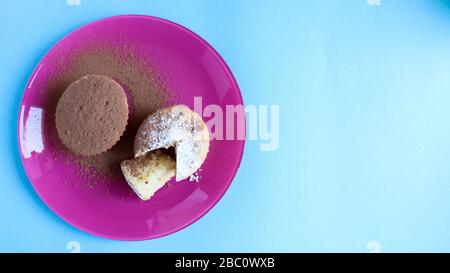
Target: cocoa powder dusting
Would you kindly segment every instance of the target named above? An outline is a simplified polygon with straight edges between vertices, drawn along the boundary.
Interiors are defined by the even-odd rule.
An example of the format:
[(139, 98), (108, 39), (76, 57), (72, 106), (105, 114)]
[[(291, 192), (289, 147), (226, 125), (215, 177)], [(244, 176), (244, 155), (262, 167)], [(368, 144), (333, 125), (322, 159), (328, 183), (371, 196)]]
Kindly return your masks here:
[[(133, 49), (125, 46), (120, 47), (101, 44), (76, 50), (64, 60), (58, 62), (58, 72), (49, 79), (45, 92), (46, 102), (45, 128), (44, 141), (57, 146), (53, 156), (55, 160), (63, 158), (69, 163), (74, 161), (79, 168), (78, 174), (89, 180), (87, 187), (92, 188), (104, 177), (109, 178), (102, 180), (107, 181), (122, 179), (122, 175), (119, 162), (133, 157), (133, 144), (137, 129), (143, 120), (150, 114), (159, 109), (168, 105), (173, 100), (173, 94), (167, 87), (163, 78), (147, 63), (136, 55)], [(129, 107), (129, 117), (126, 129), (119, 142), (106, 152), (93, 156), (79, 156), (68, 151), (58, 138), (55, 126), (55, 112), (58, 101), (65, 89), (74, 81), (88, 74), (104, 75), (113, 78), (126, 90)]]

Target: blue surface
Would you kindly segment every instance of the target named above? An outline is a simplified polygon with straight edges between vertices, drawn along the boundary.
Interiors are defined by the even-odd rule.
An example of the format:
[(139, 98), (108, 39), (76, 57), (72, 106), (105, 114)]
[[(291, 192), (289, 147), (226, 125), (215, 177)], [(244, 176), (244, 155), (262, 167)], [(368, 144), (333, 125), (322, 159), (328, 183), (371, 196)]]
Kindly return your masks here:
[[(450, 0), (381, 0), (381, 6), (371, 6), (364, 0), (242, 1), (165, 1), (81, 0), (80, 6), (69, 6), (65, 0), (42, 1), (8, 1), (0, 3), (0, 133), (0, 251), (45, 251), (68, 252), (66, 246), (69, 241), (79, 241), (82, 252), (101, 251), (140, 251), (159, 252), (188, 251), (345, 251), (368, 252), (368, 241), (377, 241), (381, 251), (450, 251)], [(261, 152), (258, 141), (248, 141), (241, 167), (230, 189), (214, 209), (199, 221), (178, 233), (155, 240), (139, 242), (112, 241), (92, 236), (77, 230), (61, 220), (45, 207), (31, 187), (21, 165), (17, 145), (16, 127), (19, 102), (27, 80), (36, 64), (49, 48), (67, 33), (82, 25), (107, 16), (131, 13), (147, 14), (169, 19), (190, 28), (211, 43), (226, 60), (240, 85), (246, 104), (280, 104), (280, 146), (276, 152)]]

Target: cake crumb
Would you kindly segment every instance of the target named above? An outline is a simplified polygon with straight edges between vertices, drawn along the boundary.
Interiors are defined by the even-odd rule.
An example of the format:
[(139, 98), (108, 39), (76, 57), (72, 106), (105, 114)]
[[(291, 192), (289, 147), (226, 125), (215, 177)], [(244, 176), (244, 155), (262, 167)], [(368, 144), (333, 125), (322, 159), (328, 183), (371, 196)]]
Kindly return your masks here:
[(189, 177), (189, 182), (199, 182), (199, 180), (201, 177), (197, 172), (193, 174)]

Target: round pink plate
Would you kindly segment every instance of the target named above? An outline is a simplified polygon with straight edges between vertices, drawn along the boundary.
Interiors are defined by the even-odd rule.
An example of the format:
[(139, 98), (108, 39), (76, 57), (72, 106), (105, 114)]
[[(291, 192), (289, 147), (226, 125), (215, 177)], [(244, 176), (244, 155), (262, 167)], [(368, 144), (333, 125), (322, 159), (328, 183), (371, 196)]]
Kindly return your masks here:
[[(227, 190), (239, 166), (242, 157), (245, 140), (212, 140), (207, 158), (198, 174), (198, 182), (194, 181), (169, 182), (167, 186), (161, 189), (147, 202), (142, 201), (132, 193), (124, 179), (118, 183), (102, 183), (90, 188), (86, 176), (80, 175), (78, 164), (53, 156), (60, 145), (45, 142), (44, 136), (48, 111), (45, 102), (46, 96), (45, 87), (50, 78), (56, 73), (56, 65), (62, 57), (70, 55), (80, 44), (104, 43), (126, 45), (138, 49), (142, 57), (167, 79), (167, 85), (176, 95), (175, 103), (181, 103), (193, 108), (194, 104), (194, 97), (202, 97), (203, 107), (213, 104), (225, 110), (226, 105), (243, 105), (242, 98), (237, 84), (231, 72), (224, 61), (210, 45), (192, 31), (169, 21), (153, 17), (137, 15), (111, 17), (100, 20), (77, 29), (58, 42), (42, 59), (32, 74), (25, 90), (20, 108), (18, 123), (18, 139), (22, 161), (27, 175), (37, 193), (47, 206), (60, 217), (77, 228), (94, 235), (117, 240), (144, 240), (164, 236), (177, 231), (195, 222), (212, 208)], [(236, 129), (240, 121), (245, 127), (245, 116), (241, 117), (231, 125), (224, 125), (224, 130)]]

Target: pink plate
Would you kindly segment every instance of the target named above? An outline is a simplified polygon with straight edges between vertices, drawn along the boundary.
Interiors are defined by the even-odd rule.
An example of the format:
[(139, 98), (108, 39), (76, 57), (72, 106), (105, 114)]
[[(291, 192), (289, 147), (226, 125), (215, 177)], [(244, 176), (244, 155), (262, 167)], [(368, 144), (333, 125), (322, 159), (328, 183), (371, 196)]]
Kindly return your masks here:
[[(124, 179), (118, 183), (101, 183), (93, 187), (88, 187), (88, 178), (80, 174), (78, 165), (65, 159), (53, 156), (61, 146), (45, 141), (47, 108), (45, 87), (51, 77), (57, 72), (55, 68), (62, 58), (71, 54), (76, 48), (84, 44), (107, 43), (125, 45), (139, 49), (140, 55), (167, 79), (167, 84), (176, 95), (175, 103), (181, 103), (193, 107), (195, 96), (202, 97), (203, 105), (215, 104), (224, 109), (226, 105), (243, 105), (242, 98), (237, 84), (231, 72), (224, 61), (210, 45), (197, 35), (184, 27), (162, 19), (146, 16), (128, 15), (103, 19), (82, 27), (71, 33), (56, 44), (40, 62), (32, 74), (25, 90), (20, 108), (18, 124), (18, 137), (21, 157), (27, 175), (36, 191), (47, 206), (63, 219), (79, 229), (98, 236), (119, 240), (142, 240), (160, 237), (177, 231), (195, 222), (214, 206), (229, 187), (241, 161), (245, 140), (212, 140), (207, 158), (201, 169), (199, 182), (185, 180), (177, 183), (172, 181), (165, 187), (158, 191), (150, 201), (144, 202), (132, 194)], [(236, 128), (240, 121), (245, 127), (245, 116), (231, 126), (224, 126), (224, 130)]]

